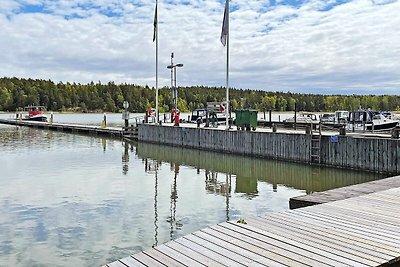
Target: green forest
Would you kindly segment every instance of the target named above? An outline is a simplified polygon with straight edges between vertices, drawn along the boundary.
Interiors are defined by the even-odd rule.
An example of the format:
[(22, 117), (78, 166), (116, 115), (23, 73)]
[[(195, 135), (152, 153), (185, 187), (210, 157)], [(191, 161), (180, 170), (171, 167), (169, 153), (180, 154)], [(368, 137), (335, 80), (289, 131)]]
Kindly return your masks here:
[[(151, 107), (155, 107), (155, 89), (150, 87), (131, 84), (117, 84), (110, 82), (106, 84), (92, 82), (88, 84), (72, 83), (55, 83), (50, 80), (13, 78), (5, 77), (0, 79), (0, 111), (14, 111), (22, 109), (28, 105), (44, 105), (49, 111), (92, 112), (118, 112), (122, 110), (122, 105), (125, 100), (130, 103), (129, 112), (143, 112)], [(387, 110), (391, 111), (400, 110), (400, 95), (336, 95), (306, 94), (236, 89), (231, 88), (230, 97), (232, 111), (241, 108), (249, 108), (261, 111), (267, 111), (271, 109), (275, 111), (293, 111), (297, 103), (297, 110), (316, 112), (342, 110), (357, 110), (360, 106), (377, 110)], [(191, 86), (191, 87), (178, 87), (178, 109), (184, 112), (188, 112), (197, 108), (204, 108), (207, 102), (214, 102), (225, 101), (225, 88), (218, 87)], [(165, 87), (159, 90), (160, 112), (167, 112), (173, 108), (172, 89)]]

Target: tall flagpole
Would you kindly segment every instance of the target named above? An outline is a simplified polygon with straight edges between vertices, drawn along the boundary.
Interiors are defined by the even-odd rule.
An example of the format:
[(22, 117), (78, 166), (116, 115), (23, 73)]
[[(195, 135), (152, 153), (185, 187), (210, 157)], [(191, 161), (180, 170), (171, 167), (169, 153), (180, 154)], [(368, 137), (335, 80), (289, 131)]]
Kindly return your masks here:
[(229, 34), (230, 30), (229, 29), (229, 0), (225, 0), (227, 1), (226, 6), (227, 25), (226, 44), (226, 57), (227, 55), (226, 62), (226, 110), (225, 108), (226, 116), (226, 127), (227, 131), (229, 128)]
[(158, 0), (156, 0), (156, 6), (154, 22), (155, 31), (156, 53), (156, 112), (156, 123), (160, 122), (159, 121), (159, 100), (158, 81), (158, 14), (157, 10), (158, 6)]

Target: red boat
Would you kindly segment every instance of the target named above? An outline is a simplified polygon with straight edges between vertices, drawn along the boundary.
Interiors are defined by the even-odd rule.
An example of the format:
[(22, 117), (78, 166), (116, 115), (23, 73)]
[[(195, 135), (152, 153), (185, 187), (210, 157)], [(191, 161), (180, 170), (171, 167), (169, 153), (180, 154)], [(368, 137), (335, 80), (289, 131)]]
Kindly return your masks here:
[(47, 109), (43, 106), (28, 106), (23, 109), (28, 112), (27, 116), (26, 114), (24, 120), (37, 121), (47, 122), (47, 116), (43, 114), (46, 110)]

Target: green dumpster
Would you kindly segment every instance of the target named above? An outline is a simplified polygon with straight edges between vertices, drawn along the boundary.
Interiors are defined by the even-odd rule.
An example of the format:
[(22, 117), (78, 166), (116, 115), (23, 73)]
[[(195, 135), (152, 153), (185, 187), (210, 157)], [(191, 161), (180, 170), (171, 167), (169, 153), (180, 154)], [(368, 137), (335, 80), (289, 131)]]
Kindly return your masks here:
[(236, 110), (235, 115), (236, 117), (235, 122), (235, 126), (236, 124), (238, 130), (245, 130), (250, 131), (252, 128), (253, 132), (256, 128), (257, 124), (257, 110), (245, 109), (239, 109), (241, 110)]

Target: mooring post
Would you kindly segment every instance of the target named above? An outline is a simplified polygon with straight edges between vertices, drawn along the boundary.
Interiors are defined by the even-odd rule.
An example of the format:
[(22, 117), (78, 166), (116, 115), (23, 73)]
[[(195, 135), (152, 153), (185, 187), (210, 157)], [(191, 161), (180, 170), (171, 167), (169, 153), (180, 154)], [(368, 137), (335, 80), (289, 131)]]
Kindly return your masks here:
[(106, 113), (104, 113), (103, 118), (102, 124), (102, 128), (106, 128), (107, 123), (106, 118)]
[(296, 131), (296, 127), (297, 125), (296, 126), (297, 122), (297, 102), (295, 102), (295, 106), (294, 119), (294, 128)]
[(271, 129), (272, 126), (272, 109), (269, 109), (269, 125)]
[(391, 133), (391, 137), (394, 139), (399, 139), (400, 133), (400, 128), (396, 128), (392, 129)]

